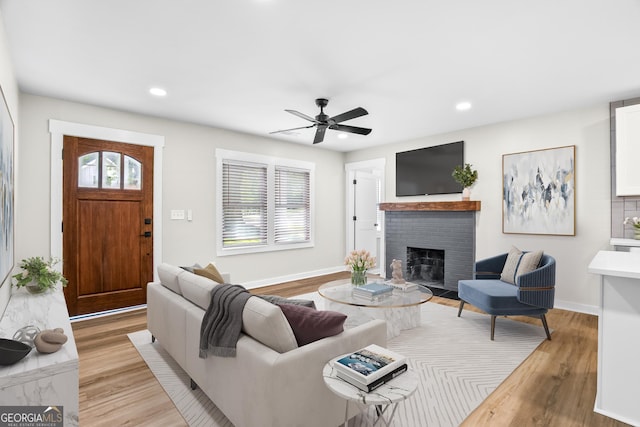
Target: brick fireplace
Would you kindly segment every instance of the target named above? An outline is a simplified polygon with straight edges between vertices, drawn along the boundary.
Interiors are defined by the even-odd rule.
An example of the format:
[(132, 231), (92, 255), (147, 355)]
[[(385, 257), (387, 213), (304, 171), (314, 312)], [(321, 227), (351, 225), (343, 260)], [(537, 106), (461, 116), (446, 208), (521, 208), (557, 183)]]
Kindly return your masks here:
[[(422, 279), (427, 286), (457, 292), (458, 280), (471, 278), (475, 259), (475, 228), (476, 211), (480, 210), (480, 201), (464, 201), (456, 202), (381, 203), (379, 208), (385, 212), (385, 236), (386, 266), (390, 265), (393, 259), (401, 259), (406, 280), (410, 280), (408, 268), (413, 267), (415, 273), (413, 277), (419, 284)], [(434, 266), (440, 267), (440, 262), (445, 275), (440, 282), (432, 279), (440, 273), (434, 273)], [(391, 277), (391, 269), (387, 267), (387, 278)], [(436, 260), (442, 254), (443, 261)]]

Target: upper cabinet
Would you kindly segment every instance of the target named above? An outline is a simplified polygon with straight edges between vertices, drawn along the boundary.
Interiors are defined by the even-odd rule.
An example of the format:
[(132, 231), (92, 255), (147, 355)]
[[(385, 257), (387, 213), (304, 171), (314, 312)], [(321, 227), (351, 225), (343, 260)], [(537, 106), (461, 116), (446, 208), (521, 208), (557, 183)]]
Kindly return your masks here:
[(640, 159), (640, 104), (617, 108), (615, 113), (616, 121), (616, 196), (636, 196), (640, 195), (640, 172), (638, 167)]

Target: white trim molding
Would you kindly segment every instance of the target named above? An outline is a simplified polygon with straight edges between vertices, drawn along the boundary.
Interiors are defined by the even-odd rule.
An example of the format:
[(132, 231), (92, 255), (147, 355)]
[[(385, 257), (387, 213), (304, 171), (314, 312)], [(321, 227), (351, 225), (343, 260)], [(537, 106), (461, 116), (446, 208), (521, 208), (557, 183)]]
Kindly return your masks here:
[(153, 227), (154, 243), (153, 252), (154, 264), (153, 268), (155, 281), (157, 278), (157, 271), (156, 267), (162, 259), (162, 158), (165, 141), (164, 136), (136, 132), (76, 123), (49, 119), (49, 131), (51, 135), (51, 219), (50, 228), (51, 256), (61, 259), (63, 253), (61, 224), (63, 219), (63, 168), (62, 159), (63, 139), (65, 135), (119, 142), (154, 147), (154, 155), (153, 210), (154, 216)]

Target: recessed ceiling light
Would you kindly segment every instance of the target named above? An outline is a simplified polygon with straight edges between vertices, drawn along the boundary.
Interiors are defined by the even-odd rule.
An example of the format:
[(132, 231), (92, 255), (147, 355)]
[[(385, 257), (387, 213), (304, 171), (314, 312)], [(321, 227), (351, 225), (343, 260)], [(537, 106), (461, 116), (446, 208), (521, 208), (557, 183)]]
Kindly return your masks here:
[(152, 95), (160, 97), (163, 97), (167, 95), (167, 91), (164, 89), (158, 87), (154, 87), (149, 90), (149, 91)]
[(348, 135), (345, 133), (340, 133), (336, 136), (340, 139), (344, 139), (348, 138)]
[(470, 104), (472, 103), (468, 102), (464, 101), (466, 102), (461, 102), (456, 105), (456, 109), (459, 111), (465, 111), (470, 109), (472, 105)]

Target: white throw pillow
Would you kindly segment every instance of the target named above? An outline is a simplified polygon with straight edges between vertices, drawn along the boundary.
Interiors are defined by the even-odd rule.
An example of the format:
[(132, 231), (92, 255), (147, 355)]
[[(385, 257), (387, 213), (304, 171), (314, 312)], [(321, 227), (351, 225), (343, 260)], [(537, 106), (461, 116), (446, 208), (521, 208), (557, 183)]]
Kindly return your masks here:
[(501, 275), (500, 279), (508, 283), (515, 284), (516, 273), (518, 266), (522, 253), (519, 249), (514, 246), (512, 246), (509, 252), (505, 263)]

